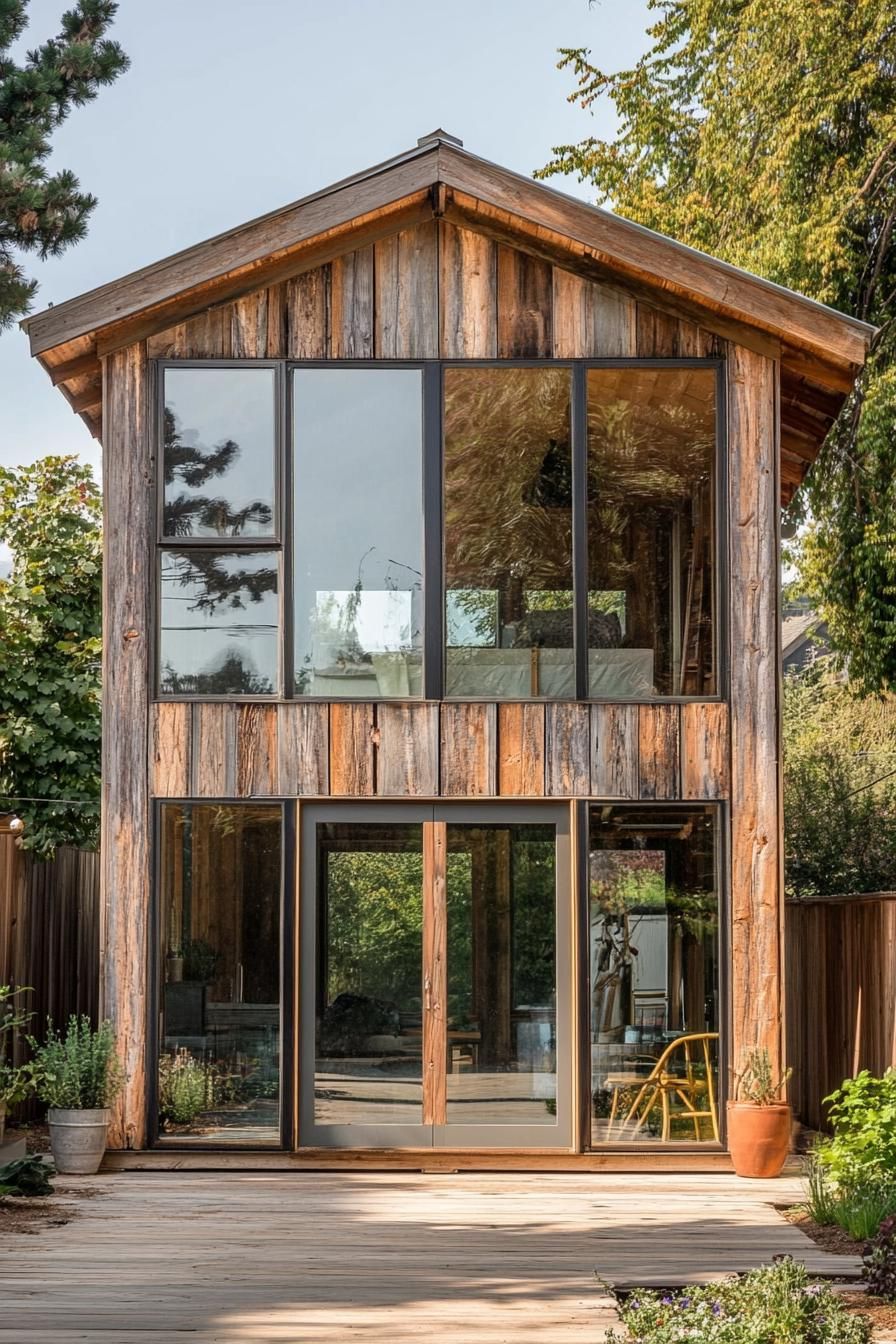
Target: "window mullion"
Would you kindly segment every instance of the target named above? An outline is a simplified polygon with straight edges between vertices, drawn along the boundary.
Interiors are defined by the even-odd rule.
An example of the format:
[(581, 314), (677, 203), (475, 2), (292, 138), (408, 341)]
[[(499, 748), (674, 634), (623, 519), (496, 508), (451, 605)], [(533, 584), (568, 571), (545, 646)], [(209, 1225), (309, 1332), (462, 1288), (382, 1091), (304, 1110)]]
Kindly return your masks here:
[(573, 558), (575, 699), (587, 700), (589, 693), (588, 637), (588, 477), (587, 410), (587, 377), (585, 364), (578, 362), (572, 366), (572, 395), (571, 418), (573, 498), (572, 514)]

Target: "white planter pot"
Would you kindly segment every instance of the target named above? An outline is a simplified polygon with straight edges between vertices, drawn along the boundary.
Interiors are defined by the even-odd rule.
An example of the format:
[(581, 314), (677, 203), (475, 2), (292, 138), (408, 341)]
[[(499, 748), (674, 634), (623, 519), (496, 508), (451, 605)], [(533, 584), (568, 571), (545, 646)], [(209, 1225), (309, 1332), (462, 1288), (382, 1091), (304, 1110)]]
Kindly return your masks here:
[(107, 1131), (111, 1114), (109, 1109), (61, 1109), (49, 1108), (48, 1113), (49, 1134), (52, 1153), (57, 1170), (61, 1174), (95, 1174), (99, 1168), (106, 1148)]

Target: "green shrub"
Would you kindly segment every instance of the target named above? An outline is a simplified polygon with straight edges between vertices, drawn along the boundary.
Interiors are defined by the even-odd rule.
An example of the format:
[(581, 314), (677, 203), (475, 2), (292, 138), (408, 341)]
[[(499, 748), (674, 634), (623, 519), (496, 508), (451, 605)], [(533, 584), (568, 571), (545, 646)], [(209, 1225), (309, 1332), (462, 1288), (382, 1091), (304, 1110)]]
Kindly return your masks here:
[[(621, 1305), (621, 1315), (629, 1333), (626, 1344), (677, 1344), (688, 1339), (698, 1344), (867, 1344), (871, 1334), (868, 1321), (849, 1312), (829, 1286), (810, 1282), (805, 1267), (785, 1258), (731, 1281), (665, 1294), (647, 1291), (636, 1292)], [(607, 1340), (622, 1344), (625, 1337), (611, 1331)]]
[(744, 1057), (741, 1069), (735, 1078), (735, 1100), (761, 1106), (769, 1106), (781, 1102), (786, 1085), (792, 1074), (792, 1069), (788, 1068), (785, 1072), (775, 1078), (768, 1049), (763, 1047), (747, 1052)]
[(186, 1049), (180, 1049), (175, 1054), (163, 1056), (159, 1065), (159, 1112), (161, 1120), (180, 1125), (190, 1124), (209, 1104), (213, 1083), (208, 1070), (202, 1063), (192, 1058)]
[(863, 1277), (867, 1283), (869, 1292), (879, 1297), (892, 1301), (896, 1300), (896, 1216), (890, 1216), (882, 1220), (873, 1239), (863, 1248)]
[(111, 1023), (107, 1021), (94, 1030), (87, 1016), (69, 1018), (64, 1035), (57, 1032), (49, 1021), (45, 1043), (41, 1044), (29, 1037), (29, 1042), (35, 1051), (34, 1068), (37, 1095), (51, 1108), (66, 1109), (95, 1109), (107, 1107), (112, 1104), (122, 1085), (123, 1075), (116, 1053), (114, 1031)]
[(844, 1188), (882, 1182), (896, 1182), (896, 1070), (890, 1068), (880, 1077), (874, 1077), (867, 1069), (845, 1082), (825, 1100), (834, 1137), (822, 1141), (817, 1150), (818, 1159), (837, 1187)]

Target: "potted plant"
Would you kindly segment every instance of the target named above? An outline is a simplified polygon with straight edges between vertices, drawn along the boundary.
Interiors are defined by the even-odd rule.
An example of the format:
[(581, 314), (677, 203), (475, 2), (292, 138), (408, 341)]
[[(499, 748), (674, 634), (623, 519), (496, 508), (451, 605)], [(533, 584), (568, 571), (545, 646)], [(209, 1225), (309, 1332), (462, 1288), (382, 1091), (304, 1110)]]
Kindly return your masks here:
[(28, 1023), (34, 1014), (16, 1007), (13, 1001), (18, 995), (29, 992), (26, 988), (13, 989), (7, 985), (0, 985), (0, 1148), (4, 1144), (6, 1115), (8, 1108), (24, 1100), (33, 1088), (33, 1083), (31, 1066), (26, 1064), (17, 1065), (12, 1062), (8, 1053), (11, 1042), (11, 1034)]
[(789, 1152), (792, 1126), (791, 1108), (783, 1099), (784, 1088), (792, 1073), (789, 1068), (775, 1080), (767, 1048), (761, 1048), (748, 1052), (735, 1082), (734, 1098), (727, 1103), (728, 1145), (736, 1175), (750, 1178), (773, 1178), (779, 1176)]
[(57, 1032), (49, 1021), (45, 1043), (40, 1044), (28, 1038), (35, 1052), (34, 1067), (37, 1095), (47, 1104), (50, 1144), (57, 1170), (65, 1174), (93, 1174), (98, 1170), (105, 1150), (111, 1105), (121, 1086), (123, 1075), (116, 1053), (112, 1024), (106, 1020), (95, 1030), (86, 1016), (71, 1016), (64, 1034)]

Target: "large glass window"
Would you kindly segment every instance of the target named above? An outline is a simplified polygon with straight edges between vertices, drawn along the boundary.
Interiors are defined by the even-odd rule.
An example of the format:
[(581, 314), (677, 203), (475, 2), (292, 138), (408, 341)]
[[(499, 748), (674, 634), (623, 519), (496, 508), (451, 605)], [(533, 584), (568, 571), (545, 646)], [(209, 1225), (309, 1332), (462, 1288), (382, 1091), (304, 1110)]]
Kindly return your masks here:
[(276, 690), (278, 658), (278, 553), (263, 551), (224, 551), (202, 548), (163, 551), (161, 559), (159, 646), (161, 670), (160, 686), (164, 695), (270, 695)]
[(160, 889), (161, 968), (161, 1037), (157, 1079), (159, 1140), (252, 1144), (280, 1142), (281, 1019), (280, 1012), (281, 807), (275, 805), (164, 804), (161, 810)]
[[(440, 366), (333, 363), (278, 368), (268, 363), (164, 368), (159, 527), (159, 693), (170, 696), (311, 696), (326, 699), (642, 700), (719, 695), (717, 366), (710, 361), (616, 364), (446, 363)], [(283, 519), (291, 569), (283, 570)]]
[(572, 473), (570, 411), (571, 373), (569, 367), (447, 367), (444, 376), (444, 535), (446, 659), (444, 688), (448, 696), (520, 699), (574, 697), (572, 545)]
[(329, 697), (404, 697), (420, 695), (423, 634), (422, 375), (420, 369), (302, 369), (295, 371), (293, 388), (294, 484), (295, 693)]
[(652, 805), (591, 807), (589, 855), (589, 890), (592, 1144), (652, 1141), (718, 1142), (719, 944), (719, 903), (716, 856), (716, 816), (714, 808)]
[(615, 698), (713, 694), (718, 690), (714, 630), (714, 555), (715, 371), (710, 368), (684, 367), (669, 369), (627, 367), (589, 369), (587, 376), (588, 414), (588, 688), (590, 696)]

